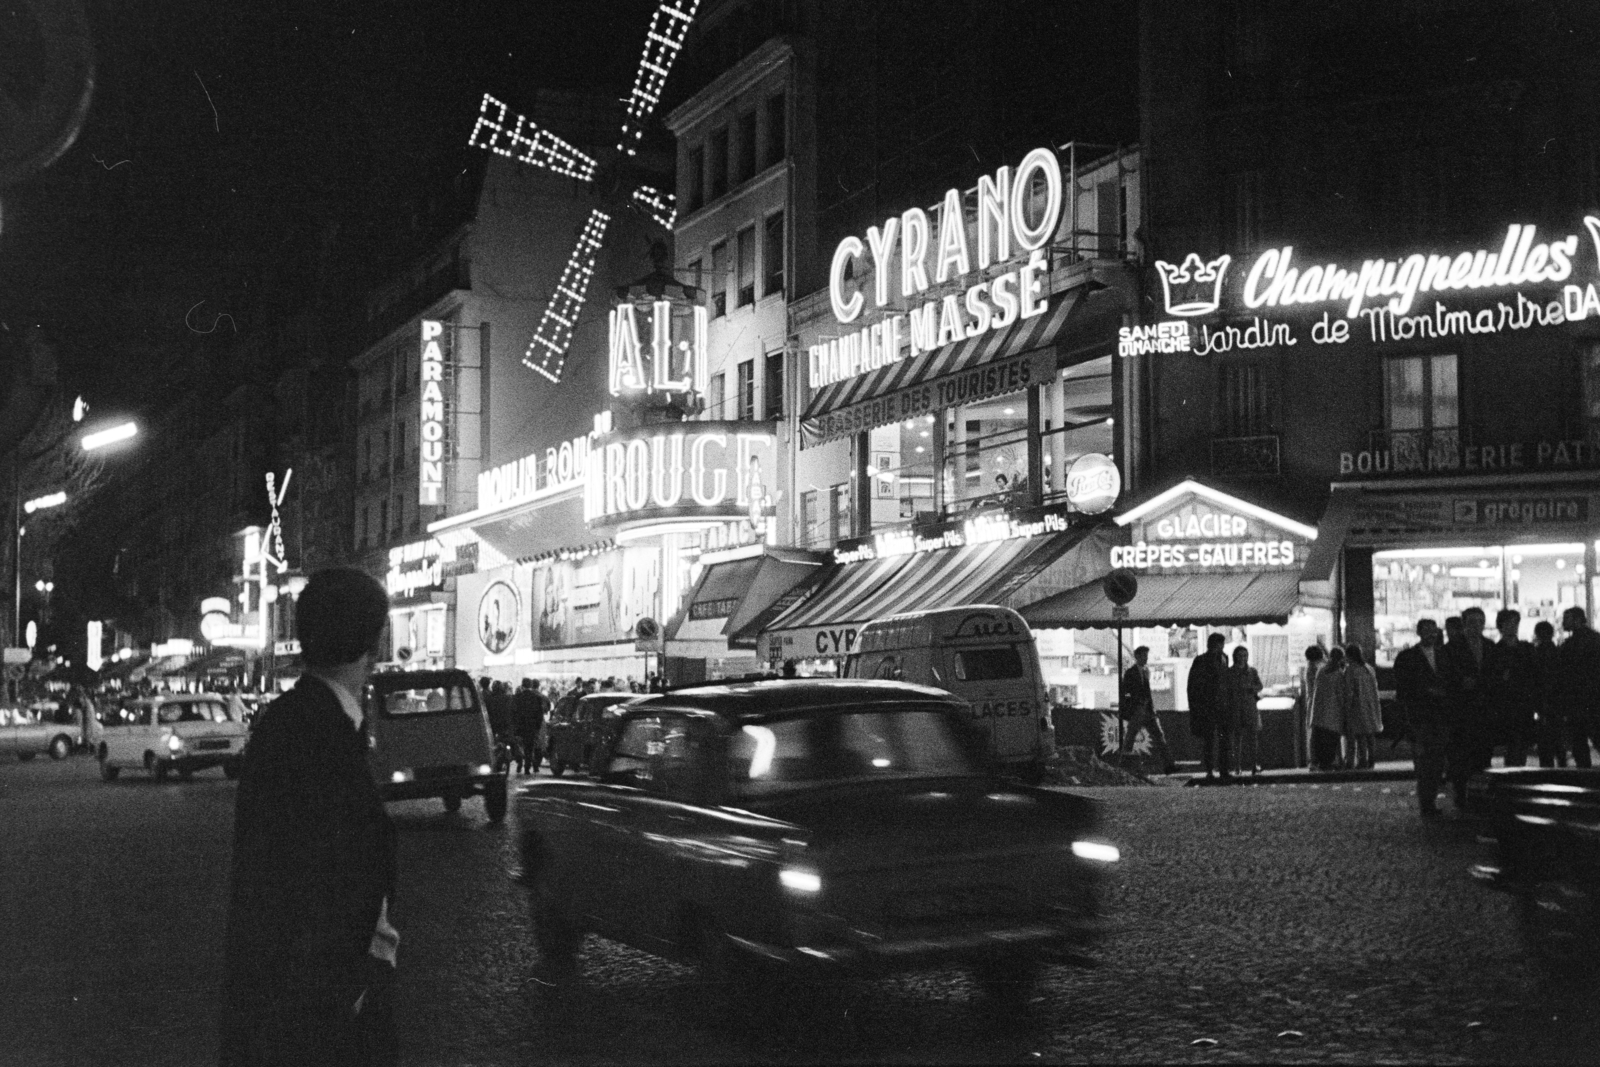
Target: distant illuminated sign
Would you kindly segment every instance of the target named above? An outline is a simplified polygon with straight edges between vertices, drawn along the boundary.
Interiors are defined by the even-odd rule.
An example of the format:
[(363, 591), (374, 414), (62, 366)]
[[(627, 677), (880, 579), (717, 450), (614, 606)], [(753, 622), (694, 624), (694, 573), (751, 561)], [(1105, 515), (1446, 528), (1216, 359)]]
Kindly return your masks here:
[(418, 591), (439, 588), (443, 582), (442, 564), (448, 558), (453, 558), (453, 551), (446, 549), (436, 538), (390, 548), (389, 553), (389, 567), (386, 577), (386, 589), (391, 596), (408, 596)]
[(440, 341), (444, 333), (444, 323), (434, 320), (421, 320), (419, 504), (439, 506), (444, 482), (444, 463), (446, 430), (443, 393), (444, 369), (444, 356)]
[(1109, 566), (1141, 571), (1275, 570), (1302, 567), (1309, 542), (1317, 536), (1315, 529), (1199, 483), (1187, 480), (1116, 518), (1119, 525), (1130, 526), (1131, 544), (1111, 548)]
[(831, 555), (835, 563), (853, 563), (1000, 541), (1031, 538), (1066, 531), (1071, 527), (1066, 509), (1055, 506), (1047, 508), (1031, 508), (983, 513), (961, 521), (926, 529), (902, 528), (883, 531), (868, 539), (840, 542)]
[(477, 505), (480, 511), (498, 509), (532, 501), (581, 484), (585, 480), (593, 433), (562, 442), (559, 446), (547, 448), (542, 455), (535, 453), (480, 473), (478, 477)]
[(671, 517), (749, 517), (752, 501), (769, 500), (776, 469), (775, 423), (731, 422), (694, 422), (648, 425), (611, 435), (591, 455), (585, 499), (585, 517), (591, 524)]
[(1111, 458), (1099, 453), (1087, 453), (1077, 458), (1068, 469), (1066, 479), (1067, 501), (1078, 510), (1086, 514), (1100, 514), (1110, 509), (1120, 494), (1122, 485), (1120, 472)]
[(658, 299), (648, 304), (648, 354), (640, 333), (639, 308), (632, 302), (621, 303), (609, 313), (609, 388), (613, 396), (653, 393), (704, 394), (706, 386), (708, 313), (705, 307)]

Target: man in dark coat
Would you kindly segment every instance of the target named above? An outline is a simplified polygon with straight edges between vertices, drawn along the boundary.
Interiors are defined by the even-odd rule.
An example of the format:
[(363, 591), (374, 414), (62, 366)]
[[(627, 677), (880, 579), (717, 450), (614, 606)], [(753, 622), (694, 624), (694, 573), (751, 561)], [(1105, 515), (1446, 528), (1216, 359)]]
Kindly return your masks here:
[(1574, 766), (1587, 768), (1592, 766), (1591, 744), (1600, 725), (1600, 635), (1589, 627), (1584, 609), (1573, 607), (1564, 611), (1562, 625), (1568, 636), (1557, 649), (1556, 678), (1554, 701), (1565, 739), (1570, 748)]
[(513, 697), (512, 718), (519, 745), (519, 773), (532, 773), (537, 771), (543, 757), (540, 745), (541, 730), (545, 720), (547, 704), (540, 690), (540, 681), (523, 677), (519, 688)]
[(1212, 633), (1207, 640), (1207, 651), (1194, 659), (1190, 668), (1186, 689), (1190, 712), (1191, 733), (1201, 741), (1202, 763), (1207, 779), (1213, 778), (1214, 769), (1224, 781), (1232, 778), (1227, 756), (1231, 748), (1231, 736), (1222, 707), (1224, 678), (1228, 665), (1223, 648), (1227, 640), (1222, 633)]
[(1492, 754), (1492, 711), (1489, 688), (1493, 667), (1489, 643), (1483, 637), (1485, 614), (1481, 608), (1471, 607), (1461, 613), (1462, 635), (1446, 643), (1444, 679), (1451, 717), (1447, 755), (1447, 771), (1458, 811), (1465, 808), (1467, 782), (1474, 773), (1489, 766)]
[(1499, 638), (1490, 648), (1491, 676), (1488, 682), (1493, 725), (1489, 741), (1491, 745), (1505, 744), (1504, 766), (1526, 766), (1529, 751), (1535, 743), (1539, 684), (1532, 645), (1520, 639), (1521, 613), (1511, 608), (1497, 611), (1496, 622)]
[(1120, 698), (1120, 714), (1123, 721), (1123, 735), (1120, 754), (1125, 755), (1134, 743), (1140, 730), (1144, 728), (1150, 739), (1152, 752), (1161, 760), (1164, 774), (1172, 774), (1176, 770), (1162, 726), (1153, 706), (1153, 695), (1150, 682), (1148, 663), (1149, 647), (1140, 646), (1134, 650), (1134, 663), (1125, 672), (1122, 679)]
[(1437, 817), (1437, 798), (1445, 775), (1448, 726), (1442, 652), (1442, 635), (1434, 619), (1425, 618), (1418, 621), (1416, 627), (1418, 643), (1398, 653), (1395, 662), (1396, 698), (1404, 710), (1415, 751), (1414, 760), (1419, 808), (1424, 819)]
[(292, 691), (271, 703), (254, 728), (245, 756), (237, 794), (231, 889), (225, 948), (221, 1059), (223, 1065), (388, 1065), (396, 1061), (391, 998), (398, 934), (388, 920), (397, 880), (395, 834), (367, 766), (360, 697), (376, 659), (389, 604), (383, 585), (361, 571), (342, 567), (313, 574), (297, 602), (297, 630), (307, 671)]

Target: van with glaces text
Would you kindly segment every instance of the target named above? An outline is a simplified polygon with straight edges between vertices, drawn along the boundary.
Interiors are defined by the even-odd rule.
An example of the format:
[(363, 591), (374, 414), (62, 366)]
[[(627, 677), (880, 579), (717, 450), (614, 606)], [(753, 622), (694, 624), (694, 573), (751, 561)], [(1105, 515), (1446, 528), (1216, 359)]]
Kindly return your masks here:
[(845, 677), (900, 680), (944, 689), (968, 701), (975, 724), (987, 738), (991, 759), (1009, 771), (1037, 781), (1055, 750), (1047, 696), (1034, 637), (1026, 621), (1013, 609), (992, 605), (971, 605), (896, 615), (865, 624), (856, 639), (855, 652), (846, 660)]

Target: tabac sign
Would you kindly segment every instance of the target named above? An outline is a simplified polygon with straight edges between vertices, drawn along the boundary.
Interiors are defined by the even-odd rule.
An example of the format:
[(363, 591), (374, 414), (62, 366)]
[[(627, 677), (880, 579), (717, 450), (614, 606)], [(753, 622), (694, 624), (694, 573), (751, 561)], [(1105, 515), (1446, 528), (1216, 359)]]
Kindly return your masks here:
[(1144, 573), (1245, 572), (1297, 570), (1303, 566), (1311, 543), (1316, 537), (1316, 529), (1188, 479), (1117, 518), (1117, 524), (1129, 530), (1131, 544), (1111, 548), (1110, 565)]
[(1600, 317), (1600, 218), (1585, 216), (1579, 231), (1546, 232), (1533, 223), (1514, 223), (1488, 241), (1472, 247), (1403, 250), (1392, 256), (1362, 259), (1314, 258), (1291, 244), (1269, 249), (1238, 263), (1225, 254), (1209, 260), (1193, 252), (1176, 262), (1155, 262), (1166, 322), (1122, 329), (1118, 350), (1124, 356), (1186, 351), (1198, 355), (1273, 347), (1342, 345), (1352, 340), (1383, 343), (1499, 335)]

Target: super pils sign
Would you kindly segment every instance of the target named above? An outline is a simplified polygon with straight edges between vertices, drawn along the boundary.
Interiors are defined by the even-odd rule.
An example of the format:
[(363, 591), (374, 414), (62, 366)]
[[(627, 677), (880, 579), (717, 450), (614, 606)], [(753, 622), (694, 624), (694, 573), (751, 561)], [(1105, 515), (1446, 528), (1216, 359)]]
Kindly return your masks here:
[(444, 333), (444, 324), (435, 320), (422, 320), (421, 325), (420, 389), (420, 426), (419, 503), (423, 505), (440, 505), (444, 479), (445, 415), (442, 388), (444, 377), (444, 356), (440, 340)]

